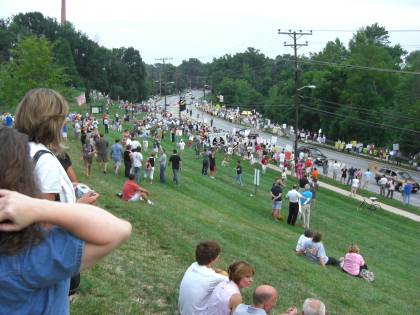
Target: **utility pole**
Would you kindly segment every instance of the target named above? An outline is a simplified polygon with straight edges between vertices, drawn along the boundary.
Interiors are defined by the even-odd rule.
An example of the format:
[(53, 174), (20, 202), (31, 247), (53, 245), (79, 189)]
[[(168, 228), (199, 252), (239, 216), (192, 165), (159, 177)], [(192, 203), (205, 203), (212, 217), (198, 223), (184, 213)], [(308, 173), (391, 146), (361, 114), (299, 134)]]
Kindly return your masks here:
[[(164, 70), (165, 62), (167, 60), (171, 60), (174, 58), (170, 57), (163, 57), (161, 58), (155, 58), (155, 60), (160, 61), (162, 61), (163, 66), (160, 72), (160, 95), (161, 93), (161, 88), (162, 84), (161, 75), (161, 71)], [(166, 79), (167, 81), (166, 70), (165, 72), (165, 76), (164, 93), (164, 106), (165, 114), (167, 111), (166, 92)]]
[(309, 46), (307, 41), (303, 44), (298, 44), (297, 41), (300, 38), (305, 35), (312, 35), (312, 31), (306, 32), (301, 31), (303, 30), (295, 31), (290, 30), (287, 32), (283, 32), (279, 29), (277, 34), (284, 35), (289, 35), (293, 40), (293, 44), (288, 44), (284, 41), (284, 46), (293, 47), (294, 51), (294, 67), (295, 72), (294, 79), (295, 83), (294, 88), (295, 117), (295, 134), (294, 149), (294, 153), (295, 171), (297, 177), (298, 151), (298, 131), (299, 109), (298, 83), (299, 77), (298, 60), (297, 53), (297, 49), (303, 46)]

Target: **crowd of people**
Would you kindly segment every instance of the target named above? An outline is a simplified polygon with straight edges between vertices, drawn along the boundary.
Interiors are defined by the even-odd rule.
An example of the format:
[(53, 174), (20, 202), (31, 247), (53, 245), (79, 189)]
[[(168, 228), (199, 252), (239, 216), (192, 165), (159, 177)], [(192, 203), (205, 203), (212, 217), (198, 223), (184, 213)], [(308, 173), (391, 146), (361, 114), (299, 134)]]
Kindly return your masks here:
[[(47, 89), (36, 89), (28, 92), (19, 104), (12, 124), (16, 128), (0, 128), (0, 139), (4, 145), (0, 151), (2, 174), (11, 174), (0, 179), (0, 219), (1, 255), (12, 262), (15, 253), (21, 251), (25, 253), (16, 264), (10, 264), (6, 272), (15, 272), (23, 266), (31, 272), (23, 283), (10, 280), (7, 285), (10, 291), (0, 291), (0, 313), (18, 312), (63, 314), (68, 313), (67, 294), (76, 292), (80, 283), (80, 271), (91, 266), (126, 240), (132, 231), (130, 224), (95, 206), (100, 195), (92, 189), (76, 197), (75, 188), (78, 181), (69, 156), (64, 152), (62, 141), (67, 138), (68, 124), (72, 125), (73, 135), (80, 143), (86, 178), (92, 177), (92, 164), (96, 161), (103, 176), (108, 176), (108, 162), (113, 161), (113, 175), (118, 177), (124, 162), (124, 180), (119, 198), (127, 202), (143, 201), (149, 205), (154, 205), (150, 191), (139, 185), (144, 181), (154, 185), (155, 169), (159, 164), (159, 183), (166, 184), (166, 168), (171, 166), (173, 186), (181, 186), (181, 170), (186, 148), (193, 150), (197, 159), (202, 159), (201, 175), (216, 179), (218, 151), (224, 153), (221, 166), (229, 166), (232, 160), (237, 160), (232, 175), (234, 183), (244, 187), (242, 161), (260, 165), (263, 175), (270, 161), (278, 165), (281, 172), (271, 188), (272, 218), (276, 221), (281, 221), (283, 193), (287, 179), (287, 170), (298, 177), (300, 183), (283, 195), (289, 200), (288, 224), (294, 226), (301, 217), (306, 239), (299, 239), (297, 252), (323, 265), (340, 265), (340, 261), (326, 255), (321, 232), (309, 232), (311, 208), (315, 207), (319, 173), (311, 158), (303, 153), (299, 155), (295, 174), (294, 156), (284, 148), (280, 151), (272, 145), (238, 133), (226, 134), (226, 143), (216, 146), (210, 142), (210, 134), (222, 131), (213, 126), (186, 118), (176, 118), (154, 105), (132, 107), (123, 102), (119, 104), (121, 111), (125, 112), (123, 120), (130, 128), (124, 129), (119, 114), (109, 115), (107, 109), (101, 120), (89, 114), (68, 113), (68, 105), (60, 93)], [(186, 271), (180, 285), (179, 314), (268, 314), (277, 303), (278, 291), (271, 286), (263, 284), (256, 288), (251, 303), (245, 304), (240, 291), (252, 285), (255, 269), (245, 261), (237, 261), (231, 264), (226, 273), (212, 268), (220, 256), (220, 247), (214, 240), (199, 243), (196, 250), (196, 261)], [(341, 265), (344, 272), (357, 276), (367, 268), (356, 244), (350, 248)], [(326, 314), (325, 306), (320, 300), (308, 299), (303, 304), (302, 314)], [(358, 170), (348, 170), (340, 165), (341, 179), (346, 169), (344, 180), (353, 185), (359, 176)], [(175, 148), (169, 157), (160, 143), (167, 136)], [(110, 128), (121, 135), (111, 146), (107, 137)], [(141, 119), (135, 119), (136, 110), (149, 113)], [(297, 308), (290, 307), (285, 314), (297, 314)], [(18, 306), (6, 302), (14, 300), (19, 296)], [(64, 253), (58, 249), (68, 245), (69, 251)], [(24, 255), (34, 255), (28, 263)], [(21, 290), (26, 285), (37, 290)], [(43, 264), (35, 266), (37, 259), (42, 259)], [(361, 269), (356, 273), (356, 263)], [(101, 124), (105, 132), (99, 132)], [(53, 258), (56, 264), (50, 265)], [(41, 197), (45, 200), (34, 200)]]

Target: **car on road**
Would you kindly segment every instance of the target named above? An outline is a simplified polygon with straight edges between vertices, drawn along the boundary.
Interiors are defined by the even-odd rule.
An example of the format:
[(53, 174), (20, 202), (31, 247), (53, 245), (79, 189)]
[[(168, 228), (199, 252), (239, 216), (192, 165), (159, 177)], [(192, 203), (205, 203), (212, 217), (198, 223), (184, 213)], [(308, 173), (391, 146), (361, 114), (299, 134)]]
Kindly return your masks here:
[(307, 156), (313, 159), (315, 164), (318, 165), (322, 165), (327, 162), (328, 162), (328, 159), (318, 148), (306, 146), (299, 146), (297, 152), (298, 155), (302, 152)]
[(375, 174), (375, 179), (377, 183), (384, 174), (387, 179), (392, 179), (396, 182), (395, 189), (395, 190), (400, 191), (402, 191), (402, 185), (404, 180), (408, 180), (406, 181), (409, 182), (413, 185), (413, 190), (412, 190), (415, 194), (419, 189), (420, 187), (419, 183), (414, 180), (410, 174), (404, 171), (392, 169), (391, 168), (381, 167)]

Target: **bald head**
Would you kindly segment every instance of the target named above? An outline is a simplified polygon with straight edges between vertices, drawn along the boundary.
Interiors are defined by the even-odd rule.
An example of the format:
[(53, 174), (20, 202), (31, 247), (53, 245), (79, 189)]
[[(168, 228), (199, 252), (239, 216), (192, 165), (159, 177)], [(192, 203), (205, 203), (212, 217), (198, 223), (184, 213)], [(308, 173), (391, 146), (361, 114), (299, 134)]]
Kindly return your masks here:
[(256, 307), (264, 309), (268, 314), (274, 306), (275, 306), (277, 302), (278, 296), (277, 290), (273, 287), (269, 285), (261, 285), (256, 288), (253, 295), (253, 306)]
[(325, 315), (326, 313), (326, 308), (323, 302), (319, 301), (321, 300), (307, 298), (304, 302), (303, 306), (302, 315)]

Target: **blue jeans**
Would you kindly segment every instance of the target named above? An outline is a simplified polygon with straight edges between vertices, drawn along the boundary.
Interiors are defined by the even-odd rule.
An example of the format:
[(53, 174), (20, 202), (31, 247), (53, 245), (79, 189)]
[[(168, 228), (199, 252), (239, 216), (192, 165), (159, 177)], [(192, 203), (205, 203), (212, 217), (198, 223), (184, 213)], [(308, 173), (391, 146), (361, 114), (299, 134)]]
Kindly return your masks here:
[(141, 181), (141, 167), (134, 167), (134, 171), (135, 177), (134, 181), (138, 183), (142, 182)]
[(160, 181), (161, 183), (165, 183), (166, 179), (165, 181), (165, 175), (166, 165), (164, 164), (160, 164)]
[(409, 203), (410, 205), (410, 195), (412, 194), (408, 194), (404, 193), (403, 195), (403, 199), (404, 203), (408, 205)]
[(176, 185), (179, 185), (179, 169), (172, 169), (173, 171), (173, 180)]
[(235, 178), (235, 183), (239, 183), (242, 187), (243, 185), (242, 178), (242, 174), (237, 174)]
[(131, 163), (132, 165), (131, 161), (124, 161), (125, 167), (125, 177), (127, 177), (128, 178), (130, 174), (131, 168)]

